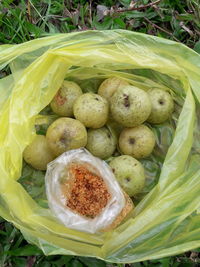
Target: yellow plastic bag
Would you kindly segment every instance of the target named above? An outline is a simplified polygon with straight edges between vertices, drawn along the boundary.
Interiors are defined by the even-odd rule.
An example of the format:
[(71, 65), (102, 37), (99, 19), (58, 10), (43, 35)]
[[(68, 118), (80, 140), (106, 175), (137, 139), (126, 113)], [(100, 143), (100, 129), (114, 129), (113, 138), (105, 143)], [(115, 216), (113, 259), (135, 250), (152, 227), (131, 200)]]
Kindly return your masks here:
[[(136, 262), (180, 253), (200, 246), (200, 172), (199, 168), (200, 154), (199, 121), (198, 121), (200, 94), (200, 56), (196, 53), (183, 45), (164, 39), (127, 31), (116, 30), (112, 31), (90, 31), (56, 35), (32, 41), (18, 45), (0, 46), (0, 65), (3, 69), (8, 63), (12, 74), (0, 80), (0, 215), (20, 229), (26, 239), (40, 247), (46, 255), (58, 254), (91, 256), (114, 262)], [(146, 192), (150, 191), (136, 207), (133, 217), (113, 231), (99, 235), (89, 234), (66, 228), (55, 220), (48, 208), (43, 207), (31, 197), (19, 180), (22, 170), (22, 153), (24, 149), (31, 141), (35, 134), (35, 124), (39, 121), (45, 120), (45, 116), (38, 116), (39, 112), (48, 105), (65, 78), (78, 81), (84, 91), (90, 91), (97, 87), (101, 80), (114, 75), (124, 77), (127, 81), (146, 90), (153, 87), (165, 89), (169, 88), (173, 94), (176, 105), (176, 111), (171, 124), (167, 123), (162, 126), (155, 126), (154, 131), (157, 137), (157, 148), (151, 158), (144, 161), (149, 181)], [(34, 179), (40, 177), (30, 172), (24, 176), (24, 180), (30, 178)]]

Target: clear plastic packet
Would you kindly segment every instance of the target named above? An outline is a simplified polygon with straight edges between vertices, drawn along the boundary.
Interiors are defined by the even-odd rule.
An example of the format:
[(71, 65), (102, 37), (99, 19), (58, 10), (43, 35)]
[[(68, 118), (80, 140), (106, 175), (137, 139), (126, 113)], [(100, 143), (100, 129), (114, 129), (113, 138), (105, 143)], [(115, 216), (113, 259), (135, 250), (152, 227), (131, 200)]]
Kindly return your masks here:
[[(124, 194), (117, 181), (110, 167), (103, 161), (93, 156), (86, 149), (82, 148), (68, 151), (64, 153), (53, 161), (48, 164), (47, 170), (45, 178), (46, 190), (49, 206), (52, 212), (66, 227), (90, 233), (95, 233), (109, 227), (116, 219), (119, 216), (126, 204), (126, 200)], [(88, 170), (86, 174), (94, 179), (94, 183), (88, 186), (91, 186), (86, 195), (80, 191), (86, 188), (87, 184), (80, 186), (80, 181), (76, 180), (77, 173), (73, 175), (74, 172), (82, 173), (80, 171)], [(88, 196), (90, 193), (93, 200), (88, 200)], [(95, 210), (98, 204), (102, 206)], [(100, 193), (99, 189), (100, 186), (102, 189)], [(94, 188), (96, 182), (96, 192)], [(80, 190), (74, 187), (80, 187)], [(92, 205), (96, 200), (96, 204)], [(77, 195), (77, 190), (79, 191)]]

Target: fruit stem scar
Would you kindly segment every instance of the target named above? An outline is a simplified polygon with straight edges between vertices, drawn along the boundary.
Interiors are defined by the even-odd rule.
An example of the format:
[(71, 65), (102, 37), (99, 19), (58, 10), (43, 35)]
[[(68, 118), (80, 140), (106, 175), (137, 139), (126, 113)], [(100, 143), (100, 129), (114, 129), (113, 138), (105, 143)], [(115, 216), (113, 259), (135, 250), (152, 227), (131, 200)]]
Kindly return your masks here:
[(164, 103), (164, 102), (161, 98), (159, 101), (159, 104), (163, 105)]
[(109, 133), (107, 133), (108, 138), (111, 138), (111, 134)]
[(60, 138), (60, 142), (64, 144), (66, 144), (68, 139), (68, 135), (67, 131), (64, 131), (61, 137)]
[(133, 138), (129, 138), (129, 142), (130, 144), (134, 144), (135, 143), (135, 139)]
[(126, 177), (125, 180), (126, 182), (130, 182), (131, 178), (130, 180), (130, 177)]
[(129, 96), (125, 94), (123, 94), (124, 98), (124, 106), (128, 108), (130, 107), (130, 105)]

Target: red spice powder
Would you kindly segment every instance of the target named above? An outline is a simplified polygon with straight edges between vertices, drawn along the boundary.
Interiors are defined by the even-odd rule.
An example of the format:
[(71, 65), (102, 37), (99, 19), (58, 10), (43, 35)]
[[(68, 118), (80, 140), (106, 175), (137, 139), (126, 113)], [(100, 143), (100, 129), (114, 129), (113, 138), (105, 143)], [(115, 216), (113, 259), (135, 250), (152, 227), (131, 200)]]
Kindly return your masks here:
[(66, 206), (80, 214), (89, 217), (93, 218), (97, 216), (107, 204), (111, 196), (106, 187), (105, 183), (101, 177), (95, 174), (82, 165), (80, 164), (78, 165), (74, 165), (70, 166), (69, 171), (73, 178), (73, 182), (70, 187), (71, 187), (68, 193), (68, 198), (66, 202)]

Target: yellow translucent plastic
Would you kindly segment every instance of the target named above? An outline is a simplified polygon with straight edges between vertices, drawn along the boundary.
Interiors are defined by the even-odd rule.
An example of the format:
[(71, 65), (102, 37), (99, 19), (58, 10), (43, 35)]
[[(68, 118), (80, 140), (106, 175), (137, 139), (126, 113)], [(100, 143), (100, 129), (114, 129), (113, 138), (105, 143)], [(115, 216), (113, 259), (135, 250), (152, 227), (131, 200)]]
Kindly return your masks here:
[[(189, 250), (200, 247), (200, 146), (199, 129), (197, 115), (199, 109), (200, 93), (200, 56), (186, 46), (164, 39), (132, 32), (119, 30), (111, 31), (90, 31), (56, 35), (27, 42), (19, 45), (0, 46), (0, 67), (10, 66), (12, 74), (0, 80), (0, 216), (11, 222), (20, 229), (26, 239), (41, 248), (46, 255), (58, 254), (92, 256), (113, 262), (135, 262), (177, 254)], [(40, 207), (30, 196), (18, 181), (22, 168), (22, 154), (24, 149), (31, 141), (35, 133), (35, 125), (38, 113), (50, 102), (65, 78), (78, 78), (80, 82), (92, 78), (104, 78), (117, 75), (146, 90), (153, 87), (170, 88), (174, 98), (181, 99), (180, 115), (176, 119), (176, 130), (163, 164), (158, 183), (144, 198), (136, 207), (133, 216), (115, 230), (104, 234), (89, 234), (65, 228), (61, 223), (57, 222), (48, 209)]]

